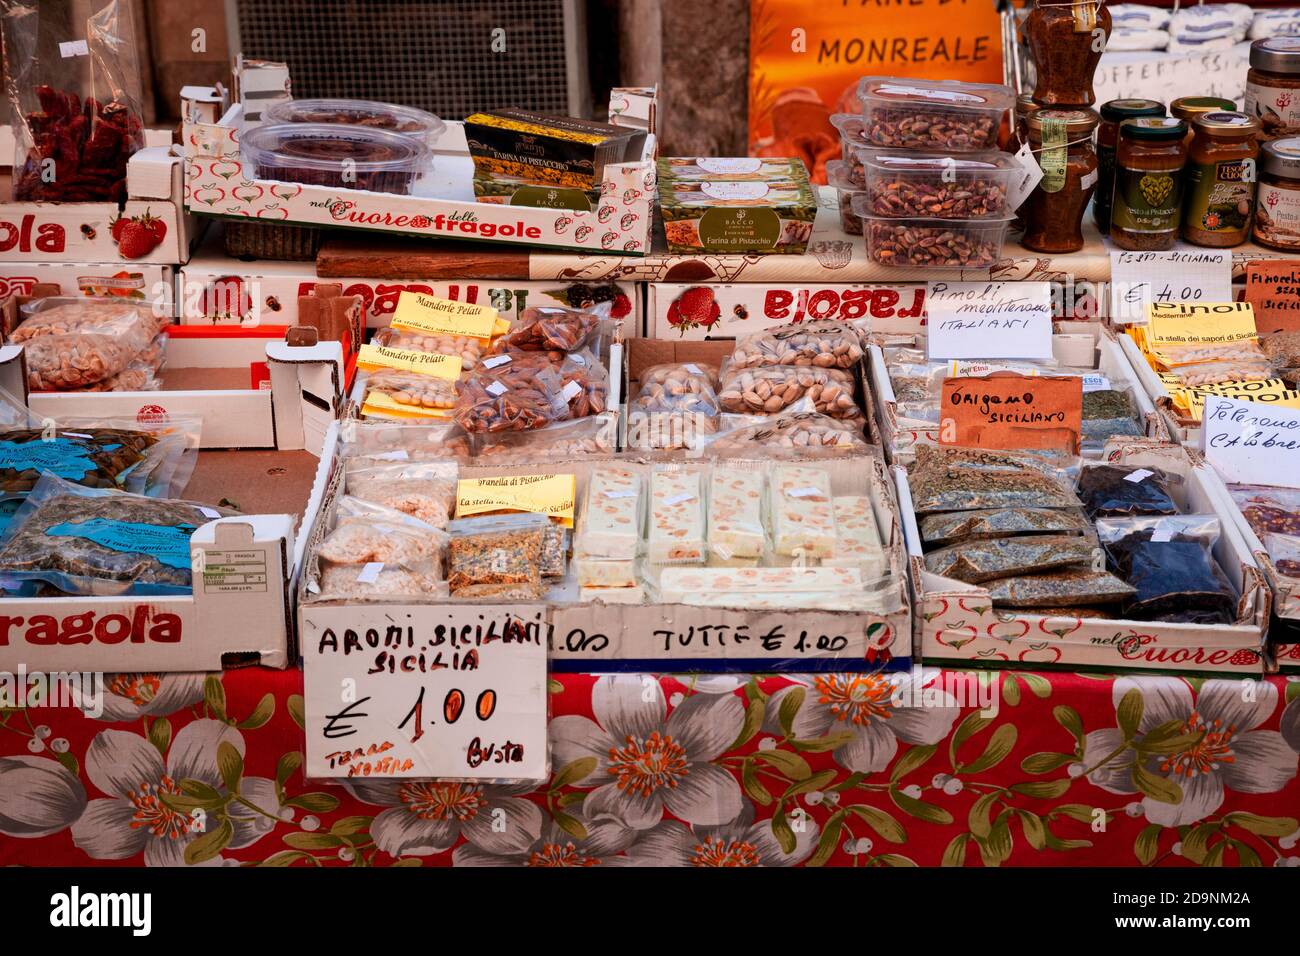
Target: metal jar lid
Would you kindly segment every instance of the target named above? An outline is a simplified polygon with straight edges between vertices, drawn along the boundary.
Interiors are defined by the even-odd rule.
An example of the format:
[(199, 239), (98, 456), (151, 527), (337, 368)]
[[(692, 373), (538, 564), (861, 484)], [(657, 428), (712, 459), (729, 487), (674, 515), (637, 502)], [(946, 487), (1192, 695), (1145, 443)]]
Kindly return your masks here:
[(1032, 93), (1022, 93), (1017, 98), (1015, 110), (1017, 116), (1022, 118), (1035, 111), (1040, 109), (1039, 105), (1034, 101)]
[(1151, 99), (1129, 98), (1111, 100), (1101, 105), (1100, 110), (1101, 118), (1108, 122), (1118, 123), (1125, 119), (1144, 117), (1164, 117), (1166, 108), (1160, 103)]
[(1250, 45), (1249, 62), (1251, 67), (1267, 72), (1289, 74), (1300, 73), (1300, 37), (1276, 37), (1256, 40)]
[(1204, 113), (1214, 111), (1233, 111), (1237, 108), (1234, 101), (1223, 98), (1207, 96), (1186, 96), (1174, 100), (1170, 105), (1170, 115), (1191, 122), (1197, 116)]
[(1159, 141), (1163, 142), (1177, 140), (1186, 136), (1187, 124), (1182, 120), (1172, 117), (1144, 117), (1125, 120), (1120, 124), (1120, 137), (1143, 141)]
[(1300, 179), (1300, 137), (1290, 137), (1262, 143), (1259, 160), (1261, 172), (1287, 179)]
[(1025, 121), (1030, 134), (1041, 135), (1044, 121), (1052, 120), (1064, 123), (1067, 136), (1070, 140), (1090, 134), (1099, 123), (1098, 113), (1088, 109), (1040, 109), (1027, 116)]
[(1244, 135), (1257, 132), (1261, 127), (1260, 121), (1245, 113), (1234, 111), (1212, 111), (1198, 115), (1192, 122), (1194, 129), (1212, 132), (1237, 133)]

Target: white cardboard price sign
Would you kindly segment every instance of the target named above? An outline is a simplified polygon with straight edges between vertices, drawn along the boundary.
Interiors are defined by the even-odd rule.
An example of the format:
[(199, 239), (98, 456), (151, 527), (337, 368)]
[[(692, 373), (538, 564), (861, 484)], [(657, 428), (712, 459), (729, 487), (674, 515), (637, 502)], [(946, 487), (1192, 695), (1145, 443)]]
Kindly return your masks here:
[(1153, 302), (1232, 302), (1232, 254), (1228, 249), (1175, 249), (1151, 252), (1111, 251), (1110, 314), (1112, 321), (1123, 324), (1146, 323), (1146, 306)]
[(1300, 410), (1284, 408), (1210, 395), (1206, 397), (1202, 425), (1202, 442), (1206, 457), (1225, 482), (1300, 487)]
[(543, 607), (527, 605), (493, 606), (359, 605), (304, 607), (302, 617), (308, 778), (414, 778), (542, 780), (549, 774), (547, 743), (547, 639)]
[(1052, 309), (1050, 284), (1045, 282), (950, 282), (936, 281), (928, 284), (926, 297), (928, 354), (930, 359), (1047, 359), (1052, 357)]

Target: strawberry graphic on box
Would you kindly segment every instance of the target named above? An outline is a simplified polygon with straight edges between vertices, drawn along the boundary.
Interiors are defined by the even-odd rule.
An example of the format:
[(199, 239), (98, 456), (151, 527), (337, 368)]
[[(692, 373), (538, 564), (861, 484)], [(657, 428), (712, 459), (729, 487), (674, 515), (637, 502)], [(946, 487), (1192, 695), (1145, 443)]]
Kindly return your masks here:
[(667, 316), (668, 324), (678, 329), (683, 336), (687, 330), (698, 327), (711, 328), (720, 320), (721, 311), (711, 288), (703, 286), (697, 286), (686, 289), (669, 305)]
[(147, 210), (142, 214), (130, 217), (119, 216), (110, 223), (110, 235), (118, 247), (119, 254), (126, 259), (138, 259), (147, 256), (163, 242), (167, 232), (167, 224)]

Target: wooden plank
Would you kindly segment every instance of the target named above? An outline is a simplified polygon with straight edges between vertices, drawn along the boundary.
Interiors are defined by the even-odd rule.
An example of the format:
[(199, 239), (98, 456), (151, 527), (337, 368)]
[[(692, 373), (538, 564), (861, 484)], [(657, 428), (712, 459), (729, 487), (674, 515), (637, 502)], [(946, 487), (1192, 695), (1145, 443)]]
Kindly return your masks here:
[(317, 257), (316, 269), (318, 277), (334, 277), (422, 279), (527, 279), (529, 275), (529, 249), (481, 243), (457, 243), (446, 241), (423, 241), (384, 236), (367, 235), (330, 237), (322, 242)]

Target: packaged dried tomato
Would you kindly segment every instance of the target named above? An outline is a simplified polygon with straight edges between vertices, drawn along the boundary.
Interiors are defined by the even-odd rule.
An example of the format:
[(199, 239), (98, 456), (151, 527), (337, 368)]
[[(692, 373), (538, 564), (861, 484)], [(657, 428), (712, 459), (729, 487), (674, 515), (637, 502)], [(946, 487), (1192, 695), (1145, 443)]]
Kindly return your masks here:
[(7, 0), (3, 7), (2, 32), (6, 91), (11, 107), (15, 139), (14, 200), (69, 202), (122, 201), (126, 199), (126, 168), (129, 157), (143, 146), (140, 85), (130, 5), (122, 0), (83, 3), (72, 0)]

